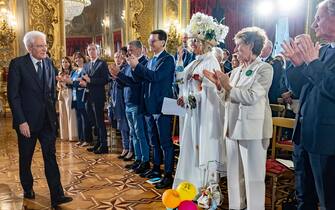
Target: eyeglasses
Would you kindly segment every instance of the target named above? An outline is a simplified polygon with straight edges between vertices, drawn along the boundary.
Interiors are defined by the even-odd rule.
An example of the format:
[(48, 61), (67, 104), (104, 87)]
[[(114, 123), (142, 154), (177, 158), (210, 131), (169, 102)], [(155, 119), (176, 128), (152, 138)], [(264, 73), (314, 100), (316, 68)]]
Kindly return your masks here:
[(148, 39), (149, 44), (150, 43), (154, 43), (158, 41), (162, 41), (161, 40), (155, 39)]
[(48, 45), (34, 45), (33, 47), (40, 49), (44, 48), (48, 48)]

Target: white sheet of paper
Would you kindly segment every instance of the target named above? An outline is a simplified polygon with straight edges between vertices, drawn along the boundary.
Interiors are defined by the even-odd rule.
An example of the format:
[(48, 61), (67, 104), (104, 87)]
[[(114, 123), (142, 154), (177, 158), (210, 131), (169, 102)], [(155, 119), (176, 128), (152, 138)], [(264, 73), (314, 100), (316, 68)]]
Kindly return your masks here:
[(175, 99), (165, 97), (163, 101), (162, 110), (161, 110), (163, 114), (170, 115), (172, 115), (185, 116), (186, 112), (186, 109), (181, 107), (177, 105), (177, 100)]

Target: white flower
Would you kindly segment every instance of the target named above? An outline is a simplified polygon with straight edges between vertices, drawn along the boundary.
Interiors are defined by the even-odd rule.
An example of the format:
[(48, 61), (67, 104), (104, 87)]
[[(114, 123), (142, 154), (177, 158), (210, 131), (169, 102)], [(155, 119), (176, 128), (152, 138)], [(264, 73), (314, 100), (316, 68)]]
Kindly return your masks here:
[(229, 29), (226, 25), (223, 25), (219, 23), (211, 16), (198, 12), (191, 17), (190, 23), (187, 27), (186, 30), (190, 35), (192, 37), (201, 39), (207, 41), (213, 45), (217, 45), (219, 41), (223, 41), (228, 33)]

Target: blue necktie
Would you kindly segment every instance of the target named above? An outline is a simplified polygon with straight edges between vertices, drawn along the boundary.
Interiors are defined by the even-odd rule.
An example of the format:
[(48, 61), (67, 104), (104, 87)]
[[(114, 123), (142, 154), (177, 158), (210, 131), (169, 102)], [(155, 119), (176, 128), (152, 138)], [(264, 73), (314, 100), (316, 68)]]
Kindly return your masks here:
[(150, 65), (151, 69), (152, 70), (153, 70), (155, 66), (157, 61), (157, 57), (153, 57), (151, 61), (151, 67)]
[(43, 74), (43, 70), (41, 65), (41, 61), (39, 61), (35, 64), (38, 66), (37, 71), (38, 76), (40, 80), (42, 80)]

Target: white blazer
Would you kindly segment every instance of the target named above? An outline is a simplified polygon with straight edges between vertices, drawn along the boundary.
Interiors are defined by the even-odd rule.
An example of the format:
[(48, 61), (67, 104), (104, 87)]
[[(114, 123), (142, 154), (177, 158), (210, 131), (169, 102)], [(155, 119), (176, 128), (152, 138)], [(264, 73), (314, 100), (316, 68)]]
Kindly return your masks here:
[(272, 116), (268, 96), (269, 89), (272, 83), (273, 69), (271, 65), (262, 61), (258, 58), (246, 68), (238, 67), (232, 71), (230, 79), (230, 84), (232, 87), (231, 91), (228, 93), (228, 97), (221, 94), (220, 97), (226, 97), (225, 110), (225, 124), (224, 132), (229, 138), (239, 140), (250, 140), (267, 139), (272, 137)]

